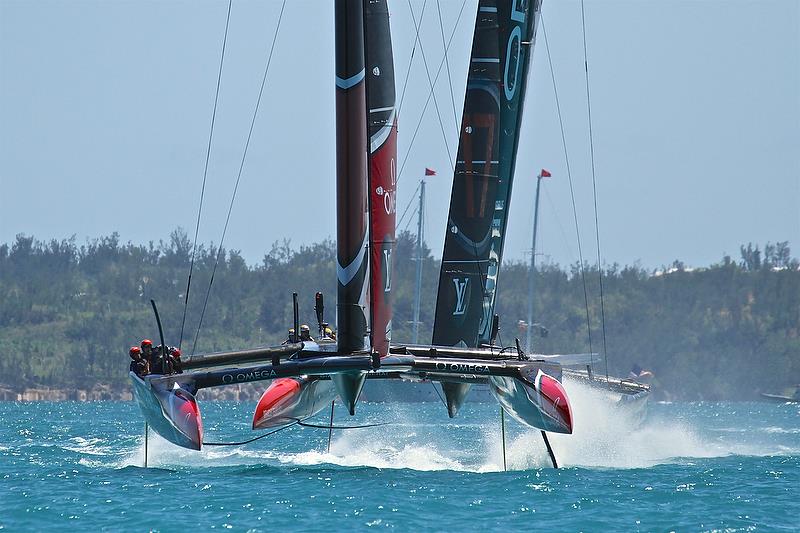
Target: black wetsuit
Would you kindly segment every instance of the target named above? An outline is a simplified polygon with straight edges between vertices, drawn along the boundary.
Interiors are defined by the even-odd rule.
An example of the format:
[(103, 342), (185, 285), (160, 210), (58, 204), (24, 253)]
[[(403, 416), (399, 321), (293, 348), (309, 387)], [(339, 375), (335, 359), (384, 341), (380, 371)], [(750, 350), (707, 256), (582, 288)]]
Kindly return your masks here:
[(154, 357), (150, 365), (151, 373), (156, 374), (170, 374), (172, 366), (168, 359), (166, 365), (164, 363), (164, 358), (159, 355)]
[(130, 366), (130, 371), (135, 373), (140, 377), (144, 377), (147, 373), (147, 365), (146, 361), (140, 359), (131, 361)]

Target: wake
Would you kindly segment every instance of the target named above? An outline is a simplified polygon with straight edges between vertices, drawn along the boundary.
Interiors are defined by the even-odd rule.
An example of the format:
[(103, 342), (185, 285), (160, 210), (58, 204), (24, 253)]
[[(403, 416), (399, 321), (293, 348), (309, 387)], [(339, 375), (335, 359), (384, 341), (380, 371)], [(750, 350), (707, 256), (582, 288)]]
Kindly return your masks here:
[[(479, 407), (479, 415), (463, 413), (451, 421), (436, 408), (435, 415), (444, 419), (431, 420), (411, 404), (382, 404), (380, 408), (380, 417), (391, 422), (389, 426), (335, 432), (329, 454), (323, 449), (307, 449), (311, 443), (301, 432), (283, 434), (282, 449), (263, 449), (272, 445), (205, 448), (202, 452), (180, 449), (151, 432), (148, 466), (167, 468), (199, 468), (250, 465), (267, 465), (281, 468), (326, 466), (353, 467), (426, 471), (498, 472), (503, 470), (503, 457), (498, 408), (490, 410), (497, 416), (487, 415), (486, 404)], [(638, 413), (609, 401), (603, 392), (583, 384), (566, 381), (565, 387), (572, 402), (575, 432), (571, 435), (548, 434), (560, 467), (614, 469), (648, 468), (660, 464), (689, 463), (693, 460), (739, 455), (763, 456), (798, 452), (770, 442), (748, 443), (738, 438), (719, 438), (719, 430), (703, 428), (700, 419), (681, 419), (678, 414), (664, 411), (644, 418)], [(524, 470), (550, 468), (551, 464), (539, 431), (527, 429), (507, 417), (506, 459), (508, 470)], [(136, 447), (118, 463), (118, 467), (143, 466), (144, 440), (141, 436)], [(759, 434), (793, 433), (797, 430), (771, 426)], [(307, 447), (302, 451), (285, 451), (286, 443), (302, 448)]]

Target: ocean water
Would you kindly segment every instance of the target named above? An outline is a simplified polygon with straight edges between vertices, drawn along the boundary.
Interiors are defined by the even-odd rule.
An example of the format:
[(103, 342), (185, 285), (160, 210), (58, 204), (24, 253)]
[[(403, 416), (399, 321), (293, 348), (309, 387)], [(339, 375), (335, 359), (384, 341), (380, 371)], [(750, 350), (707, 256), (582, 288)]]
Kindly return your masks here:
[[(135, 403), (115, 402), (79, 403), (0, 403), (0, 531), (78, 530), (173, 531), (220, 529), (237, 531), (378, 529), (413, 530), (682, 531), (800, 531), (800, 405), (756, 403), (651, 403), (643, 421), (601, 402), (591, 391), (573, 385), (568, 392), (574, 404), (576, 431), (572, 436), (552, 435), (551, 442), (562, 468), (552, 469), (539, 434), (507, 419), (507, 473), (503, 469), (499, 414), (496, 404), (467, 404), (456, 419), (448, 419), (442, 404), (360, 404), (355, 418), (336, 407), (337, 425), (389, 422), (388, 426), (334, 431), (331, 453), (326, 453), (327, 430), (293, 427), (245, 446), (206, 447), (201, 453), (180, 449), (151, 434), (148, 447), (149, 467), (144, 469), (143, 420)], [(201, 403), (207, 441), (242, 441), (254, 435), (249, 428), (252, 406), (248, 403)]]

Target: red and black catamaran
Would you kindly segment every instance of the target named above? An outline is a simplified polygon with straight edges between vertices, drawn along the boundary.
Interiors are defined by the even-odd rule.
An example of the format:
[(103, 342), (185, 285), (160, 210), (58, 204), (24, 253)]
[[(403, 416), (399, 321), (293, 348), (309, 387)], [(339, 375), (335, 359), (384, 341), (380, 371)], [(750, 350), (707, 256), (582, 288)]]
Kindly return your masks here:
[[(203, 426), (195, 395), (199, 389), (259, 381), (272, 381), (257, 405), (253, 418), (253, 430), (282, 426), (314, 416), (338, 397), (353, 415), (365, 378), (405, 378), (439, 382), (444, 390), (449, 417), (455, 417), (472, 384), (485, 383), (504, 411), (525, 425), (548, 432), (571, 433), (573, 421), (569, 401), (561, 382), (561, 365), (553, 360), (536, 360), (516, 346), (509, 350), (495, 346), (498, 319), (493, 312), (509, 209), (529, 63), (532, 54), (541, 0), (479, 0), (438, 292), (432, 345), (398, 345), (392, 343), (392, 258), (395, 242), (397, 112), (387, 0), (337, 0), (335, 4), (336, 67), (337, 313), (338, 339), (289, 343), (279, 346), (192, 356), (183, 361), (184, 374), (137, 376), (131, 372), (136, 398), (149, 425), (164, 438), (177, 445), (200, 451), (203, 444)], [(318, 323), (323, 321), (323, 298), (316, 296)], [(295, 329), (297, 333), (297, 300), (295, 295)]]

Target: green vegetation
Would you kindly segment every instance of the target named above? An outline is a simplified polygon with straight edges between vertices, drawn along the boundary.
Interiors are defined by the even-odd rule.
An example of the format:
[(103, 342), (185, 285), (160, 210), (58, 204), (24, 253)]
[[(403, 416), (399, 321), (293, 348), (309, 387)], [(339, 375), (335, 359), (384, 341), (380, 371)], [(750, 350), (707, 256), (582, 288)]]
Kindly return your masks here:
[[(635, 363), (655, 372), (654, 393), (660, 399), (754, 399), (760, 393), (800, 382), (800, 271), (785, 242), (763, 247), (743, 246), (739, 262), (728, 257), (707, 268), (691, 270), (677, 262), (660, 273), (615, 265), (603, 272), (608, 372), (623, 377)], [(177, 229), (166, 242), (145, 245), (121, 244), (116, 234), (78, 246), (74, 240), (42, 242), (20, 235), (12, 245), (0, 245), (0, 386), (18, 389), (27, 387), (88, 388), (93, 382), (127, 387), (127, 348), (145, 337), (158, 338), (149, 299), (157, 300), (168, 344), (178, 344), (192, 245), (185, 233)], [(333, 321), (335, 310), (335, 244), (329, 240), (296, 250), (286, 241), (275, 244), (259, 265), (249, 267), (238, 252), (198, 246), (182, 346), (191, 353), (207, 294), (208, 300), (195, 350), (201, 352), (274, 344), (282, 341), (291, 322), (291, 291), (301, 294), (301, 320), (313, 324), (313, 293), (321, 290), (326, 296), (328, 318)], [(550, 263), (536, 270), (536, 319), (550, 334), (535, 339), (535, 350), (542, 353), (589, 352), (583, 283), (578, 264), (566, 269)], [(527, 314), (527, 265), (511, 262), (502, 268), (497, 312), (501, 315), (501, 340), (508, 344), (525, 333), (516, 326)], [(413, 236), (404, 232), (398, 240), (393, 288), (395, 301), (394, 341), (410, 341), (415, 269)], [(430, 339), (439, 265), (426, 248), (423, 268), (422, 340)], [(593, 352), (603, 352), (597, 268), (586, 271)], [(599, 363), (594, 372), (605, 374), (605, 363)]]

